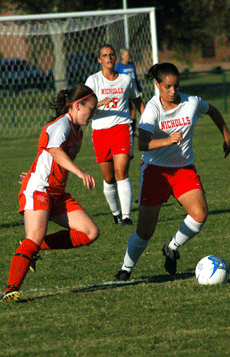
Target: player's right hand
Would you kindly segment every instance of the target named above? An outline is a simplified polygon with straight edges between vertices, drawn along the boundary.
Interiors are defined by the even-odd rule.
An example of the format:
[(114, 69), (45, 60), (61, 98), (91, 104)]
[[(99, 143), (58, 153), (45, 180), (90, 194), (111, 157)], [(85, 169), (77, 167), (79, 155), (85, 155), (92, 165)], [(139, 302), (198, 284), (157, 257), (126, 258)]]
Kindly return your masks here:
[(98, 106), (102, 106), (103, 105), (107, 106), (112, 100), (111, 98), (107, 97), (102, 100), (98, 102)]
[(182, 142), (183, 140), (183, 138), (182, 131), (178, 131), (180, 132), (174, 132), (169, 138), (171, 144), (178, 144)]

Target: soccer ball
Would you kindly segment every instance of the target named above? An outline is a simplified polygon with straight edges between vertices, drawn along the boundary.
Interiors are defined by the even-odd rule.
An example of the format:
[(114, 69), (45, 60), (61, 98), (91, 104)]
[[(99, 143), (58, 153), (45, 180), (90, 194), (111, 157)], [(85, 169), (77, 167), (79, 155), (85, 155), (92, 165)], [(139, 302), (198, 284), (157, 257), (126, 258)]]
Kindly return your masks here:
[(195, 270), (195, 275), (197, 280), (199, 284), (207, 285), (211, 285), (221, 283), (225, 283), (228, 281), (229, 275), (229, 269), (228, 265), (224, 259), (218, 256), (214, 255), (210, 255), (201, 259), (198, 263)]

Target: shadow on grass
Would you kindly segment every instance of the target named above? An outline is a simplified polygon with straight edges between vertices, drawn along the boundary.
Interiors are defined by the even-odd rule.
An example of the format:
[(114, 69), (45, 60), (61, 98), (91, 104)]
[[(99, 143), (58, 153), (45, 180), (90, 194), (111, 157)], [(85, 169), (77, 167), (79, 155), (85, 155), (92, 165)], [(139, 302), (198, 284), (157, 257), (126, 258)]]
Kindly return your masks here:
[[(11, 222), (13, 223), (4, 224), (0, 224), (0, 229), (15, 227), (21, 226), (24, 225), (24, 222)], [(209, 215), (214, 215), (225, 214), (230, 213), (230, 209), (227, 209), (223, 210), (217, 210), (209, 211)], [(179, 218), (183, 217), (187, 214), (185, 213), (180, 214), (182, 215), (172, 218), (161, 218), (160, 217), (159, 222), (163, 221), (167, 221), (176, 220)], [(111, 216), (111, 213), (109, 212), (105, 213), (100, 213), (92, 215), (95, 217), (100, 216)], [(167, 204), (164, 204), (165, 207), (175, 205), (171, 203)], [(138, 206), (137, 208), (132, 209), (132, 212), (135, 212), (139, 210)]]
[(138, 279), (133, 279), (124, 282), (110, 281), (103, 283), (95, 284), (91, 285), (81, 286), (77, 289), (72, 289), (71, 287), (65, 288), (57, 288), (60, 290), (53, 292), (47, 293), (41, 296), (33, 297), (26, 299), (22, 299), (17, 303), (25, 303), (55, 296), (65, 293), (71, 293), (75, 294), (92, 292), (110, 289), (114, 289), (128, 286), (132, 286), (142, 284), (156, 284), (170, 282), (170, 281), (185, 280), (194, 277), (194, 272), (182, 273), (174, 275), (175, 276), (167, 275), (145, 276)]
[(217, 210), (209, 211), (208, 215), (216, 215), (230, 213), (230, 209), (226, 209), (224, 210)]
[(9, 228), (16, 227), (24, 225), (24, 222), (13, 222), (15, 223), (2, 224), (0, 225), (0, 229)]
[[(101, 213), (93, 214), (92, 215), (93, 217), (106, 216), (110, 216), (111, 218), (112, 214), (111, 212), (99, 212)], [(168, 203), (163, 205), (163, 207), (167, 207), (172, 206), (176, 204), (176, 202), (174, 203)], [(131, 212), (137, 212), (139, 211), (139, 207), (138, 205), (134, 208), (132, 208)], [(171, 219), (159, 219), (159, 221), (166, 220), (173, 220)], [(174, 218), (172, 219), (178, 219), (178, 217)], [(182, 214), (182, 216), (186, 215), (184, 214), (186, 213)]]
[(132, 280), (122, 282), (112, 281), (100, 284), (96, 284), (89, 286), (83, 287), (76, 290), (72, 290), (72, 293), (88, 292), (101, 290), (118, 288), (132, 285), (144, 284), (163, 283), (171, 281), (182, 280), (188, 279), (192, 277), (194, 277), (194, 273), (180, 273), (182, 274), (177, 274), (173, 276), (169, 275), (164, 275), (148, 276), (142, 277), (138, 279), (130, 279)]

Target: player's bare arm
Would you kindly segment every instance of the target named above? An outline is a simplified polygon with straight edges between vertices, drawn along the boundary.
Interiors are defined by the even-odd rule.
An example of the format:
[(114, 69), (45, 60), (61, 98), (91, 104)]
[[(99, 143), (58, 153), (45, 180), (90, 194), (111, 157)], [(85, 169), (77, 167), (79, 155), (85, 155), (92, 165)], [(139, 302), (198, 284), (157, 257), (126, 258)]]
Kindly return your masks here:
[(139, 98), (132, 99), (132, 101), (134, 104), (136, 108), (139, 112), (141, 115), (144, 111), (145, 107), (144, 102), (143, 102), (141, 97), (137, 97)]
[(142, 151), (150, 151), (159, 148), (175, 144), (181, 143), (183, 139), (182, 132), (182, 131), (175, 132), (171, 135), (168, 137), (160, 139), (152, 139), (152, 133), (148, 131), (141, 129), (139, 129), (139, 150)]
[(77, 175), (79, 178), (83, 180), (83, 184), (90, 190), (96, 187), (95, 179), (90, 175), (82, 171), (69, 157), (61, 148), (52, 148), (48, 150), (52, 156), (57, 163), (65, 169)]
[(209, 109), (207, 113), (211, 118), (222, 134), (225, 140), (223, 146), (225, 154), (225, 158), (229, 155), (230, 151), (230, 134), (226, 124), (221, 114), (216, 107), (215, 107), (210, 104), (209, 105)]

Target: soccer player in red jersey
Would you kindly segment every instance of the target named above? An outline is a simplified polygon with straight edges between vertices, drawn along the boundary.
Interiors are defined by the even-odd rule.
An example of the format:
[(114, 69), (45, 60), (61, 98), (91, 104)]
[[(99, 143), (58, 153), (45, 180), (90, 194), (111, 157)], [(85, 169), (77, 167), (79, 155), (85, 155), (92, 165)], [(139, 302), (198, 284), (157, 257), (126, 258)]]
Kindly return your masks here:
[[(1, 302), (12, 302), (20, 300), (20, 287), (34, 259), (40, 250), (55, 249), (68, 249), (89, 245), (99, 237), (98, 227), (81, 206), (70, 194), (65, 192), (65, 188), (69, 171), (74, 174), (83, 181), (83, 185), (90, 190), (95, 187), (95, 180), (91, 175), (82, 171), (73, 161), (80, 150), (83, 134), (82, 127), (87, 125), (94, 114), (97, 104), (97, 97), (91, 89), (82, 83), (70, 89), (60, 91), (55, 100), (49, 103), (51, 108), (57, 112), (54, 119), (44, 127), (40, 136), (38, 146), (38, 154), (29, 171), (23, 179), (19, 195), (20, 213), (24, 215), (26, 237), (16, 251), (11, 263), (7, 286), (6, 290), (1, 298)], [(46, 235), (49, 220), (67, 229), (49, 235)]]

